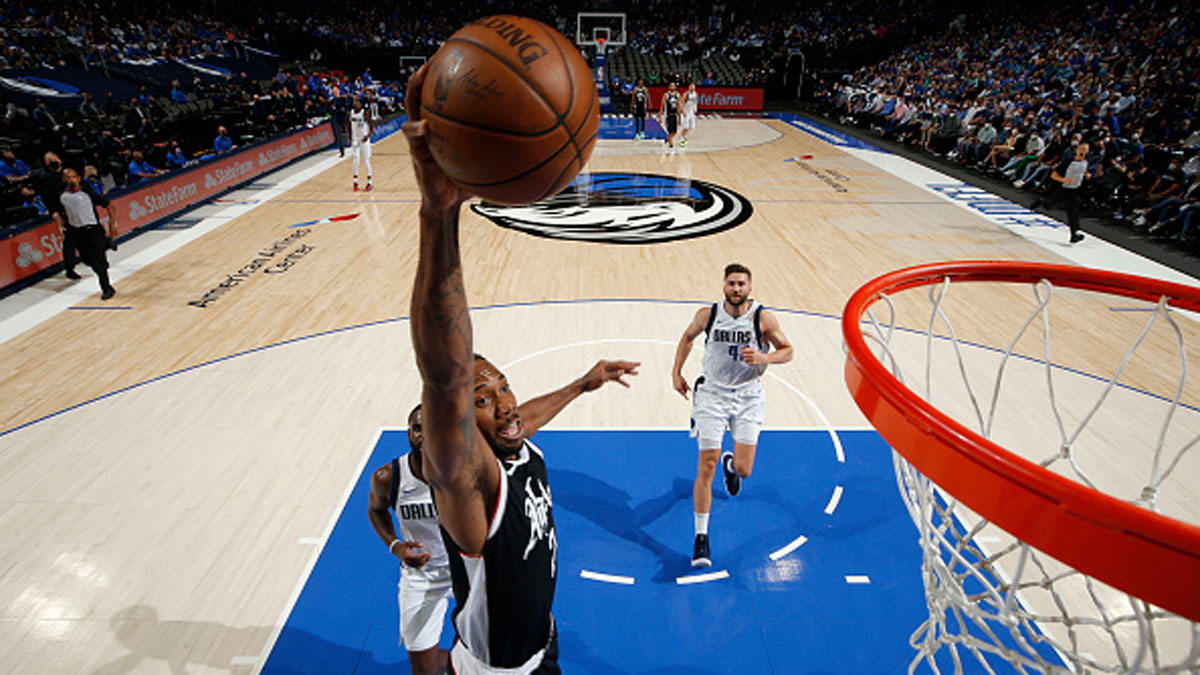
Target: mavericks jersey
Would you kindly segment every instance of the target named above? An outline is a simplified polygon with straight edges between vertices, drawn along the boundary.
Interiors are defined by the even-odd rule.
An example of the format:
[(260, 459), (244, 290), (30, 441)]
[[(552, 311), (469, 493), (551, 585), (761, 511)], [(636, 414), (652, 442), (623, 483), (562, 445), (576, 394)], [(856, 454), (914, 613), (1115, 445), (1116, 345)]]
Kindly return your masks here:
[(351, 109), (350, 116), (351, 138), (352, 144), (358, 144), (364, 141), (360, 140), (370, 132), (370, 126), (368, 122), (366, 109), (355, 111)]
[(690, 93), (684, 101), (682, 112), (684, 116), (693, 116), (697, 113), (698, 105), (698, 94)]
[(408, 577), (410, 582), (444, 583), (450, 580), (450, 572), (448, 558), (441, 536), (437, 513), (428, 484), (413, 476), (407, 454), (392, 461), (392, 480), (389, 502), (396, 515), (402, 540), (421, 542), (423, 550), (428, 551), (432, 556), (428, 562), (419, 568), (413, 568), (402, 563), (402, 574)]
[(751, 300), (747, 311), (735, 318), (726, 311), (723, 302), (714, 303), (710, 311), (710, 316), (705, 330), (706, 338), (705, 350), (702, 361), (705, 381), (727, 387), (736, 387), (759, 378), (766, 369), (766, 365), (751, 366), (742, 361), (741, 350), (748, 345), (766, 353), (769, 348), (762, 336), (760, 325), (762, 306), (756, 301)]
[(461, 552), (448, 533), (442, 530), (449, 556), (456, 606), (453, 615), (457, 635), (474, 657), (495, 668), (511, 668), (524, 664), (549, 642), (552, 626), (551, 608), (556, 584), (556, 540), (546, 468), (541, 451), (526, 440), (521, 450), (509, 460), (497, 461), (501, 477), (496, 503), (482, 555), (472, 556)]

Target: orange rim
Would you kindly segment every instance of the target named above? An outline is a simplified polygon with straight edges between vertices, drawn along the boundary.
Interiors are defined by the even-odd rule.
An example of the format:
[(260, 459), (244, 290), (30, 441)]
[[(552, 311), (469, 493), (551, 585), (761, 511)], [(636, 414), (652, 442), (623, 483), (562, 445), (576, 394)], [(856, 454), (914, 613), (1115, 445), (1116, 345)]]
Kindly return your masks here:
[(1078, 267), (1021, 262), (969, 261), (928, 264), (895, 271), (868, 282), (849, 299), (841, 321), (847, 350), (845, 377), (851, 396), (882, 437), (914, 467), (963, 504), (1016, 537), (1084, 573), (1132, 595), (1193, 621), (1200, 621), (1200, 528), (1147, 510), (1076, 483), (1013, 454), (943, 414), (896, 379), (870, 351), (861, 331), (861, 317), (880, 295), (939, 282), (949, 277), (952, 282), (998, 282), (1035, 283), (1044, 278), (1056, 286), (1069, 287), (1154, 302), (1166, 295), (1172, 307), (1200, 312), (1200, 289), (1141, 277)]

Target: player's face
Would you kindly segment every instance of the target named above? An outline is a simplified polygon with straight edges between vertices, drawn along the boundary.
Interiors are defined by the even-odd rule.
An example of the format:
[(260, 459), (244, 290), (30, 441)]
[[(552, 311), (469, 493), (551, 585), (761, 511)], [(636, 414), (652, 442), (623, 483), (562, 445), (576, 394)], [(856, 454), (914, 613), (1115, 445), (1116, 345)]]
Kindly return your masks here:
[(495, 366), (483, 359), (475, 359), (475, 379), (474, 404), (477, 427), (496, 455), (503, 458), (514, 454), (521, 449), (525, 436), (524, 428), (519, 417), (516, 398), (510, 389), (506, 378)]
[(422, 448), (423, 441), (422, 420), (420, 409), (413, 411), (409, 418), (408, 423), (407, 437), (411, 448), (415, 450)]
[(748, 275), (740, 272), (730, 273), (725, 279), (724, 286), (724, 294), (727, 302), (734, 307), (739, 307), (746, 301), (750, 294), (751, 290), (751, 283)]

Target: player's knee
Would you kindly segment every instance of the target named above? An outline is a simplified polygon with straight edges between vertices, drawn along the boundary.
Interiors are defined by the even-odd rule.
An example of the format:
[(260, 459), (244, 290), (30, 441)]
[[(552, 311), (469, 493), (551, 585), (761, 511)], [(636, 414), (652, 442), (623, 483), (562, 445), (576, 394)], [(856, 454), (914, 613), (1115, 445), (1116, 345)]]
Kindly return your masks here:
[(715, 475), (717, 464), (717, 459), (715, 458), (703, 458), (698, 462), (697, 477), (704, 481), (711, 481)]

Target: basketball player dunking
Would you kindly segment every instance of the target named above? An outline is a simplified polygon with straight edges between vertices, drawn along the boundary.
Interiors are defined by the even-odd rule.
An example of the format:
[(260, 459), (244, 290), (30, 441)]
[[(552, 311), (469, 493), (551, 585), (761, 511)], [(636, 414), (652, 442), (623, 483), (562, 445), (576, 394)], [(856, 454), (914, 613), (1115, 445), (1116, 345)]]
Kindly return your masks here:
[(674, 138), (677, 133), (680, 107), (680, 97), (674, 82), (671, 82), (662, 99), (659, 116), (659, 122), (666, 129), (667, 133), (664, 147), (674, 148)]
[[(545, 464), (541, 452), (525, 438), (539, 422), (534, 412), (525, 418), (503, 374), (486, 359), (473, 354), (473, 337), (459, 252), (458, 230), (459, 210), (469, 194), (452, 182), (435, 162), (428, 146), (426, 124), (415, 105), (404, 128), (421, 194), (418, 264), (411, 302), (411, 323), (414, 351), (424, 384), (422, 393), (424, 473), (432, 488), (449, 556), (456, 603), (454, 620), (457, 636), (450, 657), (451, 669), (459, 675), (482, 673), (559, 673), (556, 636), (551, 610), (555, 587), (557, 544)], [(545, 410), (560, 409), (579, 395), (636, 372), (637, 363), (602, 361), (573, 383), (542, 398)], [(423, 66), (410, 79), (406, 100), (418, 102), (429, 66)]]
[[(724, 269), (724, 301), (698, 310), (678, 343), (672, 374), (672, 386), (686, 399), (689, 388), (681, 372), (696, 337), (703, 333), (706, 337), (702, 375), (695, 383), (690, 435), (697, 438), (699, 450), (698, 466), (693, 491), (695, 534), (692, 567), (711, 566), (708, 526), (712, 498), (711, 486), (719, 456), (724, 473), (726, 490), (732, 497), (740, 492), (741, 480), (750, 476), (753, 466), (758, 435), (764, 421), (765, 401), (760, 379), (768, 364), (791, 361), (793, 349), (780, 328), (777, 318), (751, 298), (751, 272), (735, 262)], [(733, 452), (720, 453), (725, 429), (732, 431)]]
[(649, 93), (644, 84), (644, 80), (639, 78), (631, 96), (631, 111), (634, 117), (635, 131), (635, 140), (641, 140), (645, 138), (645, 122), (648, 110)]
[(694, 83), (690, 83), (687, 90), (684, 93), (681, 107), (682, 111), (680, 123), (681, 135), (680, 147), (686, 148), (689, 131), (695, 128), (698, 108), (699, 97)]
[(364, 108), (361, 100), (356, 98), (353, 103), (348, 122), (353, 168), (353, 190), (358, 191), (358, 175), (360, 159), (363, 163), (366, 174), (366, 182), (365, 191), (372, 191), (371, 144), (371, 135), (374, 130), (374, 123), (369, 114)]

